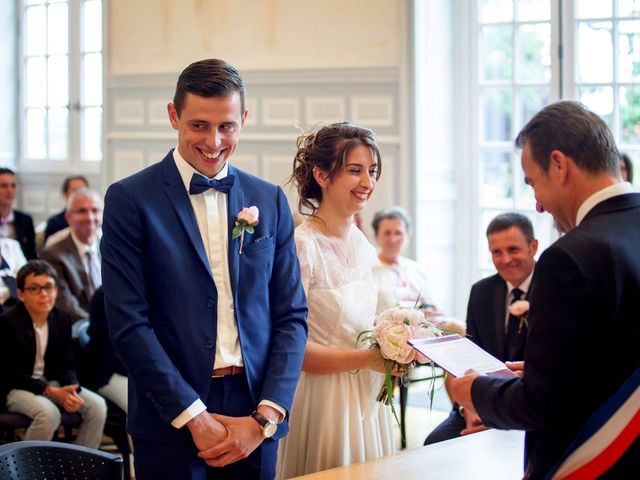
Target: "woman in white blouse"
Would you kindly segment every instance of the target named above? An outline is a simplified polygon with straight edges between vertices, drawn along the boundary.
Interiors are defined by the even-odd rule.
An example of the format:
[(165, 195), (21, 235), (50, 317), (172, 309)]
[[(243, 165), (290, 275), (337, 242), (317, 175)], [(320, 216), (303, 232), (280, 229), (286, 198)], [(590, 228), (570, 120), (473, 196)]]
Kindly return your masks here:
[(372, 224), (375, 234), (375, 240), (378, 246), (378, 255), (381, 265), (374, 268), (374, 275), (378, 288), (378, 312), (399, 305), (409, 307), (417, 306), (427, 313), (436, 312), (436, 308), (430, 293), (426, 272), (420, 264), (400, 254), (410, 235), (411, 223), (408, 213), (400, 207), (390, 207), (377, 212), (374, 217)]

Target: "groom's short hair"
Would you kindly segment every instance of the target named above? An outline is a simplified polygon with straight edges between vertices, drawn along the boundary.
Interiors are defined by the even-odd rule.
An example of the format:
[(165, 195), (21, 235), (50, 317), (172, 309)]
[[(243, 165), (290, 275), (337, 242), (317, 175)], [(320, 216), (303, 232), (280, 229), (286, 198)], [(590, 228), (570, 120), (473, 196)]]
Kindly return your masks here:
[(217, 59), (204, 59), (191, 64), (179, 75), (173, 101), (177, 113), (179, 116), (185, 103), (186, 94), (189, 93), (206, 98), (215, 97), (221, 98), (226, 97), (236, 92), (240, 93), (241, 105), (241, 112), (245, 112), (245, 91), (244, 80), (235, 68), (223, 60)]

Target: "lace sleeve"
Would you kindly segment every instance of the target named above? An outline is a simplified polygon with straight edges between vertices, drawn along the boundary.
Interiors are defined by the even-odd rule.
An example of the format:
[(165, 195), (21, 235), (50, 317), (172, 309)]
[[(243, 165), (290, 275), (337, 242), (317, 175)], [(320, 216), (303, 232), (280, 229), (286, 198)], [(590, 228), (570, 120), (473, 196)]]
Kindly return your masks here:
[(305, 293), (308, 298), (309, 291), (309, 287), (312, 274), (312, 256), (313, 242), (311, 238), (300, 231), (296, 229), (295, 236), (295, 242), (299, 261), (301, 269), (301, 280)]

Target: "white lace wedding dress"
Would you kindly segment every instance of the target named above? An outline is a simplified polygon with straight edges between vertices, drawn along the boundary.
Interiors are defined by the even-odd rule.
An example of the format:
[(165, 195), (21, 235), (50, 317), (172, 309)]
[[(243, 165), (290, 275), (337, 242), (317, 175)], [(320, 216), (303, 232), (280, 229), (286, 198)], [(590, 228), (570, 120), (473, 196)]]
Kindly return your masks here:
[[(385, 375), (370, 370), (362, 370), (354, 373), (348, 372), (323, 375), (302, 372), (289, 418), (290, 433), (280, 442), (277, 478), (283, 479), (380, 457), (395, 452), (395, 445), (392, 415), (389, 407), (375, 401)], [(309, 341), (340, 348), (354, 349), (359, 332), (372, 329), (376, 311), (377, 292), (371, 268), (378, 263), (375, 250), (356, 226), (350, 229), (350, 248), (343, 252), (333, 240), (318, 232), (311, 223), (307, 222), (296, 229), (295, 239), (301, 266), (303, 283), (308, 297), (309, 313), (308, 319)]]

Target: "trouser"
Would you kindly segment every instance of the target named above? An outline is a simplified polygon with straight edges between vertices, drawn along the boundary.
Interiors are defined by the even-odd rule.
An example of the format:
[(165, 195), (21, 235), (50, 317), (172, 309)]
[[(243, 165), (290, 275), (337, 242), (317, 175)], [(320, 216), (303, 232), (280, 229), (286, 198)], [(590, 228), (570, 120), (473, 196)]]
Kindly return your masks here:
[[(259, 480), (272, 480), (275, 475), (275, 470), (278, 442), (272, 439), (265, 439), (260, 446), (246, 458), (221, 468), (207, 467), (203, 460), (197, 456), (198, 452), (188, 432), (185, 432), (185, 441), (165, 441), (141, 438), (132, 434), (135, 453), (134, 457), (136, 476), (137, 480), (204, 480), (208, 479)], [(210, 412), (219, 412), (229, 416), (247, 416), (255, 409), (244, 374), (230, 376), (213, 378), (209, 396), (205, 402)]]
[[(32, 421), (26, 432), (25, 440), (42, 440), (47, 441), (52, 439), (61, 422), (61, 416), (60, 407), (52, 400), (42, 395), (35, 394), (29, 391), (17, 389), (12, 389), (7, 396), (7, 411), (18, 413), (30, 417)], [(102, 438), (107, 409), (105, 400), (99, 395), (83, 387), (78, 395), (84, 400), (84, 404), (78, 412), (82, 419), (77, 438), (75, 443), (92, 448), (99, 448)], [(48, 382), (53, 386), (58, 386), (57, 382)]]

